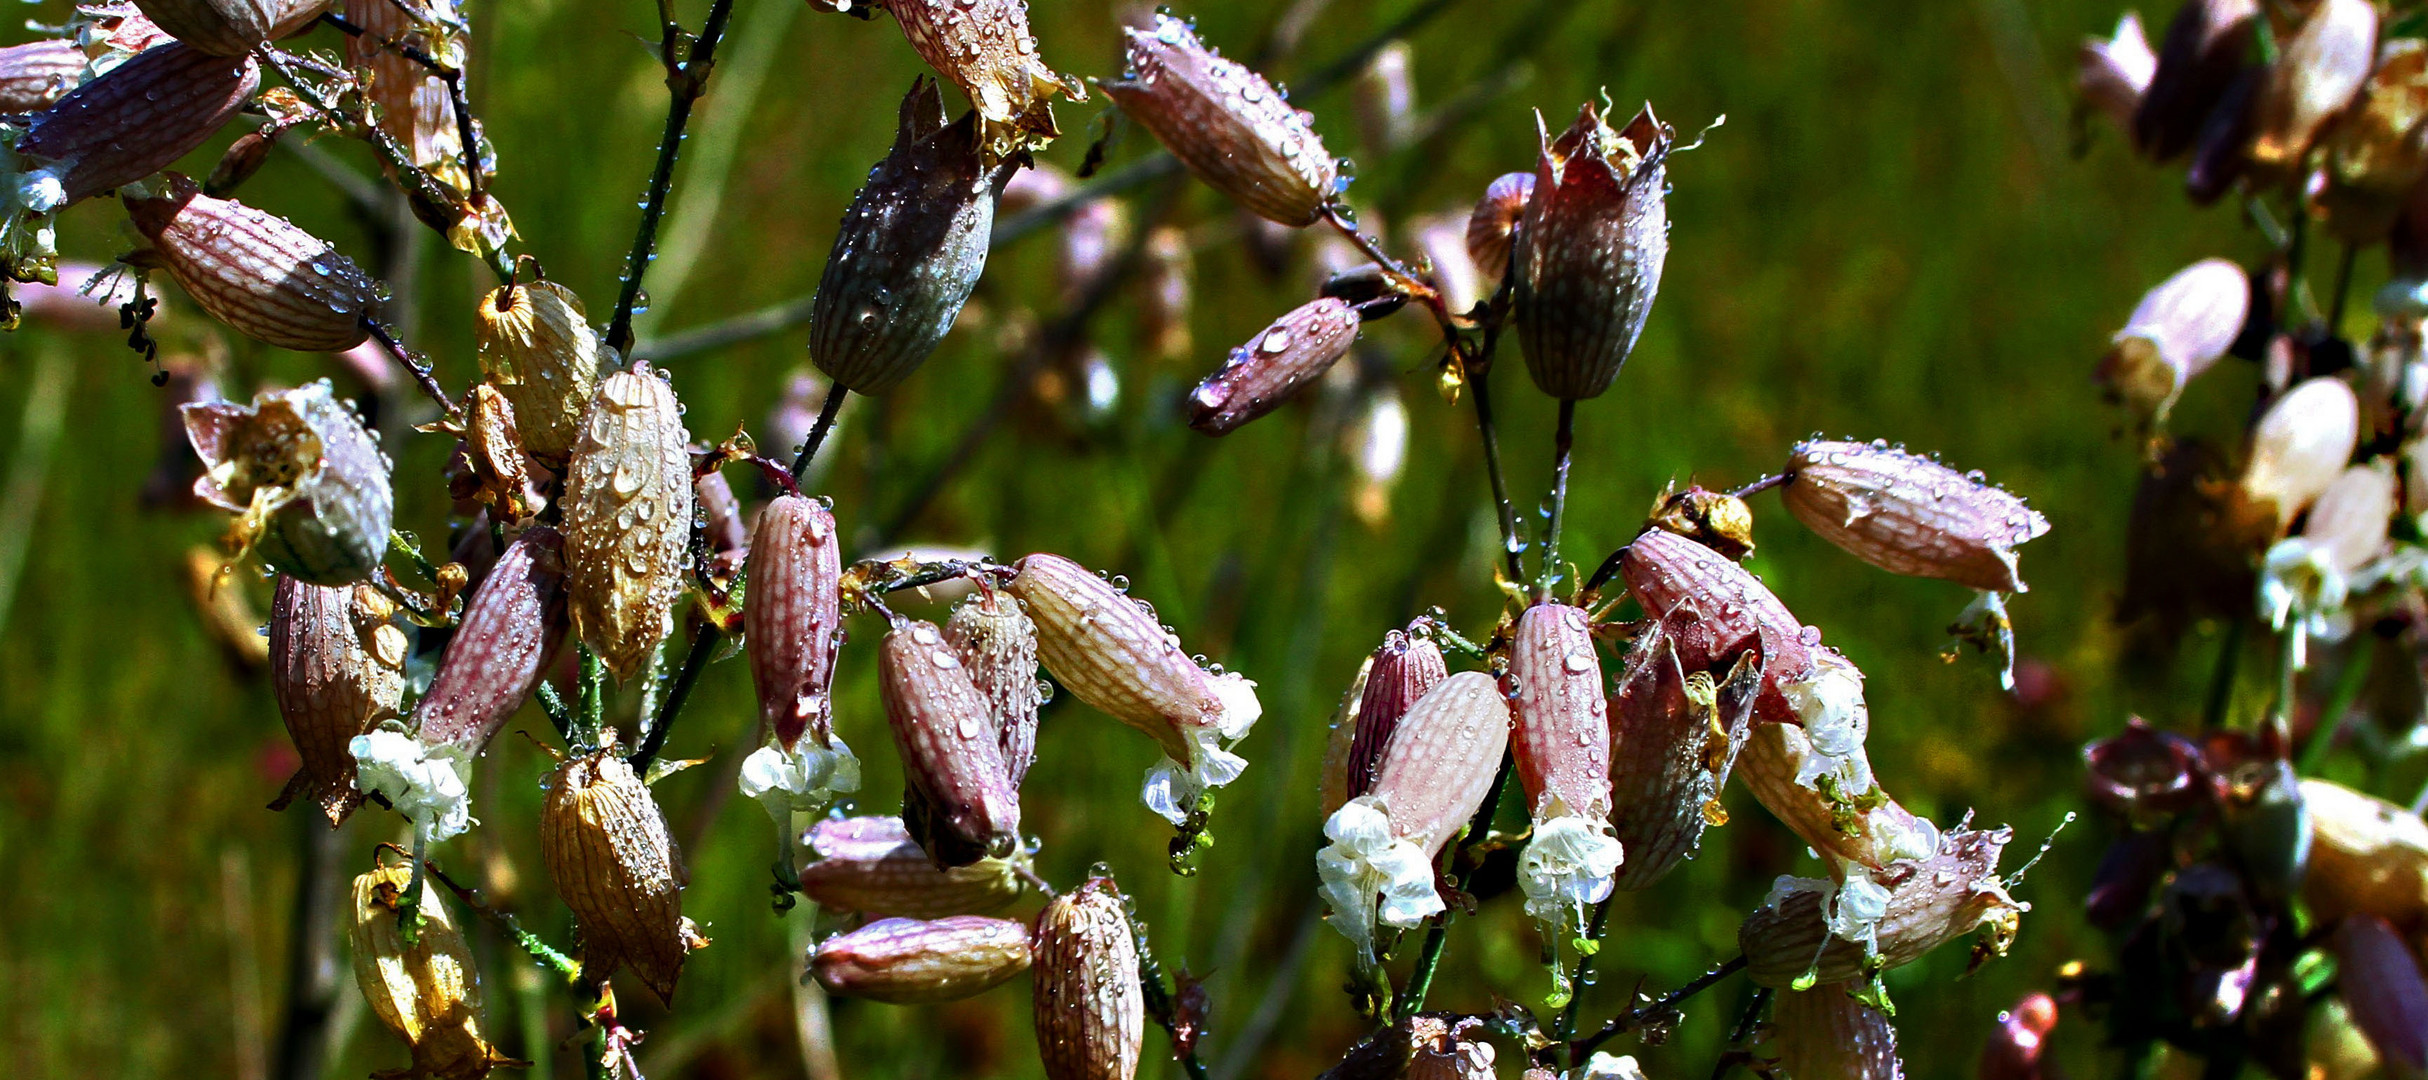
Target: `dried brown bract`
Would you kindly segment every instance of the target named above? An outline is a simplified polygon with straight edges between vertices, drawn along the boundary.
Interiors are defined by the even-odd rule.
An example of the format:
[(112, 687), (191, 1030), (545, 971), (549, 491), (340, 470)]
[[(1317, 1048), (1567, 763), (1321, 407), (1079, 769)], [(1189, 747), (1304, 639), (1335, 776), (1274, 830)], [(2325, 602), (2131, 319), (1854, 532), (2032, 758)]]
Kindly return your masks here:
[(1075, 79), (1058, 75), (1043, 63), (1030, 27), (1026, 0), (889, 0), (884, 4), (921, 58), (970, 97), (981, 122), (986, 159), (989, 165), (1023, 151), (1039, 149), (1059, 134), (1050, 104), (1056, 95), (1086, 101), (1085, 87)]

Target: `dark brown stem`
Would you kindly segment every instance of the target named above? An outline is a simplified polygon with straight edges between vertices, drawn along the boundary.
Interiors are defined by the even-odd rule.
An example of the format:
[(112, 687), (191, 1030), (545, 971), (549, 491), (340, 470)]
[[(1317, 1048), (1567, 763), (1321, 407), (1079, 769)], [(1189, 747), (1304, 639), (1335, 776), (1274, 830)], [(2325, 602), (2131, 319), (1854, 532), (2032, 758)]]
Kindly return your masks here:
[(406, 349), (385, 326), (375, 321), (366, 320), (364, 325), (369, 334), (377, 341), (405, 368), (425, 395), (439, 405), (443, 412), (452, 417), (461, 415), (460, 406), (448, 396), (436, 379), (432, 368), (426, 359)]
[[(671, 99), (656, 161), (642, 205), (642, 217), (622, 277), (618, 301), (604, 342), (621, 353), (630, 351), (633, 342), (632, 321), (670, 189), (674, 167), (692, 111), (705, 92), (717, 49), (729, 20), (733, 0), (714, 0), (702, 31), (678, 62), (676, 55), (684, 31), (671, 17), (663, 18), (660, 51)], [(668, 9), (660, 3), (662, 16)]]
[(1577, 1040), (1569, 1046), (1569, 1061), (1581, 1061), (1612, 1037), (1636, 1029), (1673, 1010), (1680, 1004), (1743, 969), (1747, 964), (1747, 957), (1741, 954), (1655, 1001), (1615, 1016), (1593, 1034)]
[(1575, 400), (1562, 398), (1559, 403), (1557, 425), (1555, 436), (1553, 480), (1551, 492), (1551, 510), (1540, 568), (1538, 594), (1547, 599), (1551, 587), (1560, 573), (1560, 552), (1573, 444)]
[(690, 693), (723, 634), (712, 620), (702, 624), (662, 705), (638, 749), (625, 760), (636, 773), (645, 777), (651, 764), (663, 748), (672, 726), (686, 704)]
[(307, 808), (293, 815), (302, 833), (288, 955), (288, 995), (274, 1067), (278, 1080), (317, 1080), (326, 1061), (331, 1019), (339, 991), (336, 869), (340, 858), (341, 836)]
[(804, 442), (790, 470), (792, 479), (796, 484), (805, 473), (816, 453), (831, 430), (849, 391), (839, 383), (830, 383), (824, 402), (813, 428)]
[(1782, 486), (1792, 480), (1792, 474), (1783, 473), (1766, 476), (1729, 492), (1730, 497), (1742, 500), (1763, 492)]

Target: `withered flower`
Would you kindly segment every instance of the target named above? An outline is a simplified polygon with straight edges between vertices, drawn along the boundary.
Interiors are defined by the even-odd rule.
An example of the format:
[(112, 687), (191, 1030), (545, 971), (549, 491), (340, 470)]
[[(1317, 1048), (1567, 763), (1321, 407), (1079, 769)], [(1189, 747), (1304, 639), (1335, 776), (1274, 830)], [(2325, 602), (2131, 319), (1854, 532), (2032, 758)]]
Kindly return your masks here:
[(497, 1052), (481, 1033), (479, 970), (454, 915), (427, 879), (420, 883), (417, 937), (408, 945), (401, 923), (400, 902), (413, 877), (411, 864), (399, 863), (370, 871), (355, 878), (349, 941), (356, 981), (374, 1017), (411, 1048), (412, 1067), (397, 1074), (452, 1080), (479, 1080), (499, 1066), (528, 1067)]
[(1750, 733), (1753, 700), (1763, 680), (1759, 653), (1750, 650), (1718, 659), (1723, 668), (1688, 667), (1679, 644), (1695, 631), (1692, 614), (1675, 613), (1637, 640), (1608, 704), (1613, 826), (1627, 856), (1614, 877), (1616, 887), (1634, 890), (1648, 887), (1697, 850), (1704, 830), (1728, 819), (1718, 799)]
[(1058, 75), (1043, 63), (1030, 27), (1026, 0), (900, 0), (885, 5), (921, 58), (970, 97), (984, 131), (981, 140), (988, 166), (1021, 151), (1041, 148), (1059, 134), (1050, 102), (1058, 95), (1086, 101), (1085, 87), (1075, 79)]
[(134, 0), (135, 7), (168, 34), (209, 54), (240, 57), (261, 44), (294, 34), (309, 25), (329, 4), (329, 0)]
[(1823, 879), (1781, 877), (1762, 906), (1741, 925), (1738, 938), (1748, 957), (1748, 975), (1760, 986), (1798, 989), (1861, 978), (1909, 963), (1923, 954), (1978, 927), (1987, 928), (1993, 949), (2003, 954), (2028, 906), (2011, 899), (1996, 871), (2001, 850), (2012, 839), (2010, 830), (1975, 830), (1961, 826), (1947, 833), (1927, 856), (1901, 860), (1872, 872), (1852, 872), (1842, 884)]
[(1361, 318), (1357, 308), (1339, 299), (1325, 296), (1285, 314), (1247, 344), (1233, 350), (1225, 366), (1199, 384), (1189, 397), (1190, 426), (1211, 435), (1222, 435), (1272, 411), (1343, 358), (1357, 339)]
[(670, 1001), (687, 952), (708, 944), (681, 910), (681, 893), (687, 878), (664, 819), (648, 788), (617, 753), (611, 740), (607, 747), (569, 759), (549, 778), (539, 826), (542, 854), (559, 893), (577, 918), (583, 941), (583, 977), (594, 984), (605, 980), (627, 962), (660, 1001)]
[(195, 495), (217, 506), (240, 513), (231, 533), (241, 552), (256, 552), (271, 568), (313, 585), (341, 585), (362, 581), (375, 572), (385, 555), (391, 531), (393, 508), (389, 461), (349, 407), (337, 400), (326, 379), (292, 390), (263, 392), (248, 407), (222, 401), (182, 406), (188, 437), (207, 472), (195, 482)]
[(1710, 547), (1681, 535), (1655, 528), (1640, 534), (1621, 555), (1621, 577), (1646, 614), (1659, 619), (1683, 612), (1692, 618), (1692, 632), (1679, 637), (1676, 644), (1690, 669), (1710, 669), (1730, 661), (1745, 648), (1758, 647), (1765, 659), (1762, 692), (1756, 704), (1758, 718), (1772, 722), (1796, 723), (1797, 711), (1783, 690), (1813, 677), (1819, 631), (1808, 632), (1757, 577)]
[[(1832, 649), (1813, 649), (1811, 675), (1784, 687), (1792, 722), (1757, 722), (1739, 756), (1737, 774), (1765, 808), (1817, 851), (1858, 866), (1880, 868), (1896, 860), (1927, 857), (1941, 839), (1935, 824), (1905, 809), (1879, 786), (1868, 758), (1869, 711), (1863, 697), (1861, 672)], [(1680, 639), (1692, 641), (1691, 631)]]
[(991, 237), (997, 192), (1016, 162), (989, 167), (981, 156), (975, 113), (948, 125), (937, 84), (921, 77), (902, 101), (894, 146), (855, 197), (844, 218), (812, 303), (809, 358), (839, 385), (862, 394), (882, 394), (906, 378), (925, 361), (949, 331), (983, 271)]
[(544, 496), (539, 496), (532, 472), (536, 467), (522, 444), (516, 411), (495, 386), (477, 383), (467, 392), (456, 459), (463, 471), (450, 470), (450, 495), (489, 506), (492, 520), (518, 523), (538, 513)]
[(1607, 390), (1635, 345), (1654, 302), (1668, 248), (1666, 163), (1675, 135), (1647, 106), (1622, 130), (1613, 130), (1590, 102), (1569, 128), (1555, 139), (1537, 123), (1542, 148), (1533, 189), (1510, 252), (1515, 326), (1530, 374), (1542, 392), (1567, 400), (1593, 398)]
[(1205, 47), (1184, 20), (1158, 12), (1150, 27), (1125, 29), (1127, 67), (1121, 79), (1099, 84), (1121, 109), (1149, 131), (1199, 179), (1255, 214), (1286, 227), (1302, 227), (1316, 222), (1340, 185), (1337, 165), (1312, 127), (1312, 114), (1295, 108), (1262, 75)]
[(1019, 791), (1008, 775), (987, 701), (972, 684), (967, 668), (932, 623), (903, 620), (886, 635), (880, 651), (880, 688), (906, 780), (904, 823), (941, 867), (965, 866), (987, 857), (1006, 858), (1019, 848)]
[(500, 286), (478, 302), (474, 324), (475, 350), (486, 379), (512, 404), (527, 451), (544, 463), (562, 469), (579, 439), (582, 420), (594, 396), (602, 372), (603, 348), (576, 294), (556, 282), (544, 280)]

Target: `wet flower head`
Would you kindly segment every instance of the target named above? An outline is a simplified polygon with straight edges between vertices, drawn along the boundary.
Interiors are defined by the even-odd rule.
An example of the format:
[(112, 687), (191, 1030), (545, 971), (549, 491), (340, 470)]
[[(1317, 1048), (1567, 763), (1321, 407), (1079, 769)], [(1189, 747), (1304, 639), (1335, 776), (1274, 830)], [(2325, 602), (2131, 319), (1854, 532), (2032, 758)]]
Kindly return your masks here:
[(182, 409), (189, 439), (207, 471), (194, 485), (195, 495), (217, 506), (240, 513), (230, 535), (240, 553), (257, 551), (272, 567), (311, 584), (333, 585), (362, 580), (379, 565), (388, 544), (393, 511), (388, 462), (351, 410), (337, 400), (326, 380), (293, 390), (264, 392), (248, 407), (226, 402), (191, 403)]

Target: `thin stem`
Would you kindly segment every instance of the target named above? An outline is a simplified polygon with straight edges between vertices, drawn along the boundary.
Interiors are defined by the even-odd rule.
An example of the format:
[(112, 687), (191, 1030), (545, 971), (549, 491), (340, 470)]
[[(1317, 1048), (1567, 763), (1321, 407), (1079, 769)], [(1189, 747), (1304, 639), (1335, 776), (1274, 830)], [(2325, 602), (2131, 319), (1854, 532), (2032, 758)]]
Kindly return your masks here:
[(693, 108), (704, 94), (713, 66), (715, 52), (729, 20), (733, 0), (713, 0), (706, 23), (680, 63), (675, 58), (682, 27), (670, 18), (666, 4), (660, 3), (662, 22), (661, 56), (671, 97), (657, 157), (642, 207), (642, 215), (621, 281), (621, 289), (605, 342), (620, 353), (629, 351), (633, 343), (632, 320), (671, 187), (673, 170)]
[(818, 417), (794, 462), (790, 471), (796, 482), (804, 475), (814, 456), (831, 430), (849, 391), (839, 383), (830, 383), (827, 393)]
[(2349, 659), (2326, 708), (2304, 747), (2299, 762), (2298, 773), (2305, 776), (2316, 776), (2325, 763), (2345, 721), (2367, 683), (2376, 654), (2371, 641), (2363, 638), (2358, 655)]
[(2330, 336), (2339, 336), (2349, 291), (2355, 271), (2359, 249), (2357, 245), (2346, 243), (2340, 259), (2332, 293), (2326, 327)]
[(2281, 633), (2277, 703), (2268, 720), (2274, 724), (2279, 746), (2288, 746), (2296, 701), (2298, 658), (2302, 648), (2302, 635), (2306, 632), (2297, 621)]
[[(1575, 979), (1576, 986), (1581, 987), (1589, 983), (1599, 951), (1598, 945), (1603, 935), (1611, 901), (1607, 898), (1595, 907), (1586, 934), (1586, 939), (1597, 947), (1592, 951), (1584, 952), (1579, 961)], [(1583, 997), (1581, 989), (1571, 988), (1569, 1000), (1558, 1019), (1552, 1036), (1555, 1042), (1566, 1042), (1573, 1036)], [(1575, 1061), (1573, 1056), (1563, 1065), (1574, 1065)]]
[[(1743, 953), (1735, 957), (1655, 1001), (1613, 1017), (1592, 1035), (1575, 1041), (1569, 1048), (1571, 1062), (1583, 1059), (1612, 1037), (1640, 1027), (1745, 968), (1749, 960)], [(1731, 1041), (1741, 1041), (1745, 1036), (1739, 1035)]]
[(580, 698), (573, 737), (568, 748), (578, 751), (597, 746), (602, 732), (604, 704), (604, 671), (599, 655), (585, 642), (577, 645), (580, 680)]
[(1159, 965), (1142, 932), (1137, 935), (1141, 981), (1147, 1012), (1164, 1030), (1171, 1041), (1175, 1057), (1191, 1080), (1207, 1080), (1207, 1069), (1197, 1053), (1195, 1034), (1185, 1038), (1178, 1029), (1185, 1018), (1179, 1016), (1177, 1000), (1166, 985)]
[(2203, 730), (2216, 730), (2223, 726), (2231, 700), (2235, 678), (2247, 631), (2248, 619), (2236, 618), (2229, 623), (2212, 676), (2209, 691), (2204, 705)]
[(467, 908), (498, 925), (537, 963), (559, 975), (570, 985), (579, 985), (580, 963), (523, 928), (514, 914), (499, 910), (486, 903), (478, 889), (459, 883), (434, 863), (425, 861), (423, 865), (432, 876), (451, 891)]
[[(1423, 941), (1417, 963), (1393, 1011), (1393, 1021), (1404, 1020), (1420, 1012), (1445, 949), (1450, 914), (1446, 911), (1434, 921)], [(1471, 844), (1479, 841), (1488, 833), (1513, 769), (1513, 758), (1505, 753), (1489, 792), (1468, 824), (1465, 836), (1454, 848), (1453, 862)], [(1472, 864), (1458, 878), (1457, 885), (1463, 893), (1472, 878), (1477, 866)]]
[(664, 702), (637, 750), (627, 758), (627, 764), (638, 774), (646, 776), (649, 766), (663, 748), (673, 723), (684, 707), (692, 689), (722, 636), (721, 630), (712, 621), (703, 624), (693, 642)]
[(1496, 506), (1508, 579), (1513, 583), (1524, 580), (1521, 558), (1523, 547), (1516, 516), (1501, 463), (1489, 391), (1489, 366), (1471, 366), (1468, 371), (1468, 390), (1473, 400), (1493, 499)]
[(1560, 572), (1560, 550), (1572, 454), (1575, 400), (1562, 398), (1559, 403), (1555, 441), (1551, 509), (1538, 580), (1538, 594), (1546, 599)]
[(426, 359), (412, 352), (399, 342), (387, 327), (375, 321), (366, 319), (363, 325), (367, 332), (398, 362), (406, 369), (422, 392), (439, 406), (444, 413), (450, 416), (460, 416), (460, 407), (436, 380), (432, 367)]
[(1742, 500), (1765, 491), (1784, 485), (1792, 479), (1792, 475), (1784, 473), (1767, 476), (1729, 492), (1730, 497)]

